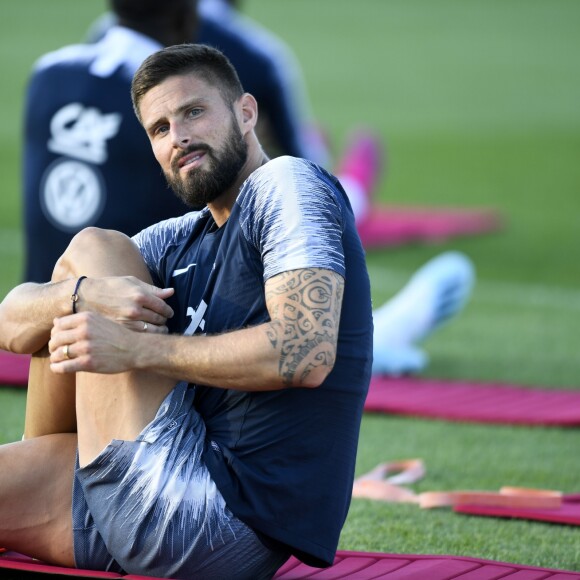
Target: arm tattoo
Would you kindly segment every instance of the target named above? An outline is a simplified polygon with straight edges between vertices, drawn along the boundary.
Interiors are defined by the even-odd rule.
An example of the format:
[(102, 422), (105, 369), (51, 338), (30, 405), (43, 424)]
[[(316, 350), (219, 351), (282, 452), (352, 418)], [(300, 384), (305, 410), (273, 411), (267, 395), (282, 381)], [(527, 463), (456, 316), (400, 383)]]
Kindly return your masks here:
[(266, 304), (272, 321), (267, 333), (271, 346), (280, 352), (279, 367), (280, 375), (287, 386), (302, 382), (307, 376), (320, 367), (332, 368), (335, 359), (344, 281), (341, 276), (331, 271), (322, 269), (301, 269), (282, 273), (269, 280), (266, 286)]

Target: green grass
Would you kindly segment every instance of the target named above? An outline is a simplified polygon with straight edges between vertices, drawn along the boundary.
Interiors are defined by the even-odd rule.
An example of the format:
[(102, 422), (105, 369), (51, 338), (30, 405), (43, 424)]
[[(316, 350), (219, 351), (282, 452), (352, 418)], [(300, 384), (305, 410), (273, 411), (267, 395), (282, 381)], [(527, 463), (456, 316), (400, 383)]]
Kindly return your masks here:
[[(476, 263), (478, 280), (473, 299), (461, 317), (429, 339), (425, 346), (432, 358), (427, 376), (510, 382), (558, 388), (580, 388), (579, 332), (580, 308), (580, 202), (580, 63), (579, 4), (573, 0), (358, 0), (293, 0), (289, 2), (246, 0), (246, 11), (292, 44), (303, 65), (316, 115), (326, 128), (338, 152), (351, 126), (372, 125), (388, 144), (388, 172), (377, 195), (382, 201), (415, 205), (493, 207), (504, 217), (503, 232), (436, 245), (369, 252), (368, 259), (376, 305), (394, 294), (417, 267), (440, 251), (453, 248), (466, 252)], [(579, 430), (459, 424), (373, 415), (363, 419), (357, 471), (359, 475), (382, 461), (422, 456), (429, 472), (416, 491), (443, 489), (496, 489), (507, 484), (580, 492)], [(341, 540), (341, 549), (399, 552), (454, 554), (580, 571), (580, 536), (577, 527), (461, 516), (446, 510), (422, 511), (415, 507), (354, 500)], [(4, 84), (0, 99), (0, 260), (2, 265), (1, 296), (19, 280), (22, 256), (19, 191), (20, 121), (24, 86), (32, 61), (44, 52), (78, 40), (106, 3), (102, 0), (51, 0), (49, 11), (44, 0), (4, 4), (0, 21), (0, 68)], [(21, 438), (24, 392), (0, 390), (0, 440), (11, 441)]]
[(21, 389), (3, 388), (0, 392), (0, 407), (1, 411), (0, 434), (0, 442), (6, 442), (15, 441), (21, 438), (23, 431), (25, 403), (25, 392)]

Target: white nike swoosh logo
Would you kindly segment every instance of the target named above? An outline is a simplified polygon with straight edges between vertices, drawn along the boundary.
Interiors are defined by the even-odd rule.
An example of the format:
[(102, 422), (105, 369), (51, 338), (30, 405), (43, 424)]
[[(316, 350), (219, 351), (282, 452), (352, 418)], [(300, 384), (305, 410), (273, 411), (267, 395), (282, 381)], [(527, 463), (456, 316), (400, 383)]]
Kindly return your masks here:
[(179, 269), (174, 270), (172, 274), (172, 277), (175, 277), (185, 273), (191, 268), (197, 265), (195, 264), (197, 263), (191, 263), (193, 264), (189, 264), (187, 267)]

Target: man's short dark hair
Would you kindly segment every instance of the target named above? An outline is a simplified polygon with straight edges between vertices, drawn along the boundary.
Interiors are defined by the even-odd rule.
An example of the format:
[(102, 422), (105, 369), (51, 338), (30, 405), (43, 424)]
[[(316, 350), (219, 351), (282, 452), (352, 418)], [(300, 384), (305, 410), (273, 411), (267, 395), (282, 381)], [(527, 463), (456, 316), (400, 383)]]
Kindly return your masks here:
[(197, 44), (182, 44), (165, 48), (149, 56), (141, 65), (133, 77), (131, 89), (131, 96), (136, 115), (141, 122), (139, 108), (140, 102), (146, 93), (170, 77), (191, 74), (201, 77), (204, 81), (218, 89), (226, 102), (230, 106), (243, 95), (244, 91), (236, 71), (225, 55), (218, 50), (208, 46)]

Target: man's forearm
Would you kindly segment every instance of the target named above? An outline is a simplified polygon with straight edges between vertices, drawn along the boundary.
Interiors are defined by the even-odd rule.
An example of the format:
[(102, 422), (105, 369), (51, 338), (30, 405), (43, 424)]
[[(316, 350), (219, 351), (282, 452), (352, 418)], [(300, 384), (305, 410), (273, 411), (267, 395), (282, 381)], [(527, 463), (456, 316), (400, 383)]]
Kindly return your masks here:
[(258, 326), (215, 336), (167, 337), (155, 344), (148, 340), (139, 354), (135, 364), (182, 380), (243, 390), (268, 390), (289, 387), (318, 387), (334, 366), (337, 345), (344, 279), (333, 272), (320, 269), (300, 269), (281, 273), (266, 282), (265, 295), (271, 321)]
[(334, 366), (336, 346), (335, 339), (326, 332), (313, 332), (311, 336), (306, 336), (300, 343), (289, 346), (288, 333), (277, 320), (254, 327), (214, 336), (165, 336), (161, 337), (139, 336), (139, 348), (135, 355), (135, 366), (167, 375), (179, 380), (240, 390), (273, 390), (288, 387), (318, 387)]
[(70, 279), (59, 282), (43, 284), (27, 283), (22, 284), (13, 289), (5, 298), (0, 305), (0, 348), (18, 353), (33, 353), (46, 345), (49, 339), (54, 318), (71, 313), (72, 305), (70, 298), (74, 290), (75, 280)]
[(56, 320), (51, 340), (49, 344), (53, 372), (62, 373), (78, 372), (117, 373), (136, 369), (149, 371), (189, 382), (242, 390), (272, 390), (287, 387), (318, 387), (332, 369), (335, 361), (344, 281), (338, 274), (320, 269), (303, 269), (281, 273), (266, 282), (266, 300), (271, 320), (257, 326), (210, 336), (155, 336), (142, 332), (134, 333), (97, 314), (86, 312)]
[(289, 387), (318, 387), (332, 369), (336, 354), (336, 337), (326, 329), (313, 329), (297, 340), (294, 332), (279, 321), (272, 321), (258, 326), (211, 336), (156, 335), (134, 332), (95, 313), (83, 313), (56, 320), (49, 346), (51, 353), (51, 368), (55, 373), (92, 372), (111, 374), (132, 370), (143, 370), (194, 383), (240, 390), (273, 390)]

